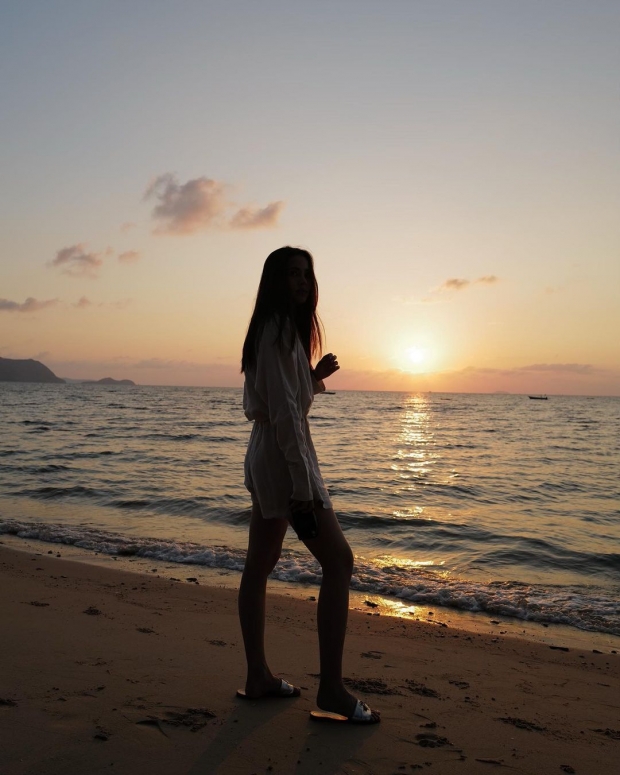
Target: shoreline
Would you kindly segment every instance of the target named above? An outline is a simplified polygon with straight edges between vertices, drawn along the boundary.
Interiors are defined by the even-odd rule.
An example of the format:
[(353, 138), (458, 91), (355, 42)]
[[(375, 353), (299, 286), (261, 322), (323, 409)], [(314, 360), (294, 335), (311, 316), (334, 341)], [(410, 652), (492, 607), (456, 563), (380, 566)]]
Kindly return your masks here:
[[(497, 637), (513, 637), (544, 644), (588, 650), (593, 648), (607, 652), (620, 651), (620, 636), (595, 631), (583, 630), (557, 623), (540, 623), (481, 612), (471, 612), (429, 604), (414, 604), (408, 601), (351, 589), (349, 610), (376, 616), (387, 616), (409, 621), (424, 622), (433, 627), (459, 629), (475, 634), (485, 634)], [(185, 563), (175, 563), (149, 558), (113, 555), (86, 549), (69, 544), (51, 544), (40, 539), (24, 538), (9, 534), (2, 534), (0, 544), (15, 550), (50, 555), (60, 554), (64, 559), (113, 570), (123, 570), (149, 576), (156, 570), (156, 576), (173, 580), (190, 577), (196, 578), (198, 584), (234, 590), (239, 588), (240, 572)], [(316, 598), (319, 588), (316, 584), (288, 583), (269, 578), (268, 583), (268, 594), (304, 600)]]
[(105, 567), (0, 545), (0, 608), (3, 621), (9, 623), (1, 643), (0, 720), (3, 732), (0, 766), (3, 775), (76, 775), (107, 772), (197, 775), (207, 773), (389, 773), (422, 769), (443, 774), (486, 771), (491, 764), (509, 766), (514, 772), (532, 775), (562, 771), (613, 775), (619, 742), (620, 656), (575, 649), (555, 650), (542, 643), (431, 626), (427, 623), (351, 611), (345, 654), (345, 675), (352, 690), (382, 712), (382, 724), (368, 728), (312, 723), (309, 719), (317, 686), (318, 656), (314, 602), (268, 594), (267, 646), (276, 670), (303, 690), (295, 700), (238, 701), (234, 692), (244, 681), (244, 662), (234, 590)]

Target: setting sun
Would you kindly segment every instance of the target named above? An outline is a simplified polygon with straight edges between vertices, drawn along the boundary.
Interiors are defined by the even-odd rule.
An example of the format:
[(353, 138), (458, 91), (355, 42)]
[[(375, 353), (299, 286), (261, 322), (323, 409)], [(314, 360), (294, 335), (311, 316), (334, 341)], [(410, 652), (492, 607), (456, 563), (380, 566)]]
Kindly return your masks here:
[(427, 360), (427, 350), (423, 348), (419, 347), (412, 347), (407, 351), (407, 355), (409, 362), (415, 366), (420, 366), (424, 364)]
[(392, 337), (389, 357), (392, 367), (406, 377), (410, 375), (429, 375), (436, 372), (441, 366), (443, 347), (439, 346), (432, 331), (426, 330), (415, 333), (418, 335), (411, 336), (409, 332), (404, 332), (397, 333)]
[(414, 346), (406, 349), (403, 361), (403, 370), (412, 373), (421, 373), (430, 371), (431, 354), (428, 348), (419, 346)]

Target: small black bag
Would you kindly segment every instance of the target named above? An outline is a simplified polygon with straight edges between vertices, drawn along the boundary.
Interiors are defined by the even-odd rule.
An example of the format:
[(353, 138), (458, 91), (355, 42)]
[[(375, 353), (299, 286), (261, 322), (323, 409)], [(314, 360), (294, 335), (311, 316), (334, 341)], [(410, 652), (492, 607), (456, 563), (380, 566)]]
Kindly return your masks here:
[(306, 540), (318, 537), (318, 521), (313, 508), (309, 510), (292, 512), (290, 520), (299, 540)]

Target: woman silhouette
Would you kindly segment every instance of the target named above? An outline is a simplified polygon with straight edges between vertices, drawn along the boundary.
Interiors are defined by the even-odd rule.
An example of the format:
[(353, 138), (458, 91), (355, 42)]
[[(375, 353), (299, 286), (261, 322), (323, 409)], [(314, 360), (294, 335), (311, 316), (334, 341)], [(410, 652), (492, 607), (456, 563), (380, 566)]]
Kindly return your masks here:
[(298, 248), (284, 247), (272, 252), (265, 261), (253, 312), (244, 343), (241, 370), (245, 374), (244, 405), (245, 417), (254, 422), (245, 459), (245, 484), (253, 499), (247, 556), (239, 592), (239, 613), (247, 662), (246, 688), (236, 693), (246, 698), (299, 696), (300, 689), (273, 675), (267, 663), (264, 647), (266, 580), (278, 561), (289, 521), (323, 569), (317, 616), (321, 675), (317, 698), (318, 711), (311, 712), (315, 719), (376, 724), (381, 716), (348, 692), (342, 682), (342, 656), (348, 616), (349, 587), (353, 566), (353, 554), (336, 518), (319, 467), (306, 418), (315, 394), (324, 390), (323, 380), (340, 368), (334, 354), (322, 357), (313, 371), (309, 362), (321, 351), (322, 340), (316, 311), (318, 292), (311, 253)]

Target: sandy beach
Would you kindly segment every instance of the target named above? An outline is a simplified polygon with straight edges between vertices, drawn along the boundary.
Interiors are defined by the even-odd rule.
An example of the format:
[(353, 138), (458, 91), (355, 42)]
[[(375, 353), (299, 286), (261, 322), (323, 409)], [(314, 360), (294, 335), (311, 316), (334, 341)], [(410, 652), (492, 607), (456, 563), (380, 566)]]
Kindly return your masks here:
[(536, 775), (561, 772), (594, 775), (616, 774), (620, 745), (620, 656), (615, 653), (560, 647), (504, 636), (496, 636), (352, 611), (346, 649), (345, 673), (351, 688), (382, 713), (382, 724), (369, 728), (311, 722), (318, 668), (313, 602), (270, 594), (268, 612), (268, 650), (274, 670), (304, 689), (301, 697), (290, 700), (241, 701), (234, 693), (244, 682), (244, 663), (234, 591), (191, 582), (191, 569), (179, 567), (179, 580), (90, 565), (56, 556), (0, 546), (0, 599), (2, 622), (0, 692), (0, 771), (4, 775), (38, 775), (102, 773), (316, 773), (484, 773), (499, 770)]

